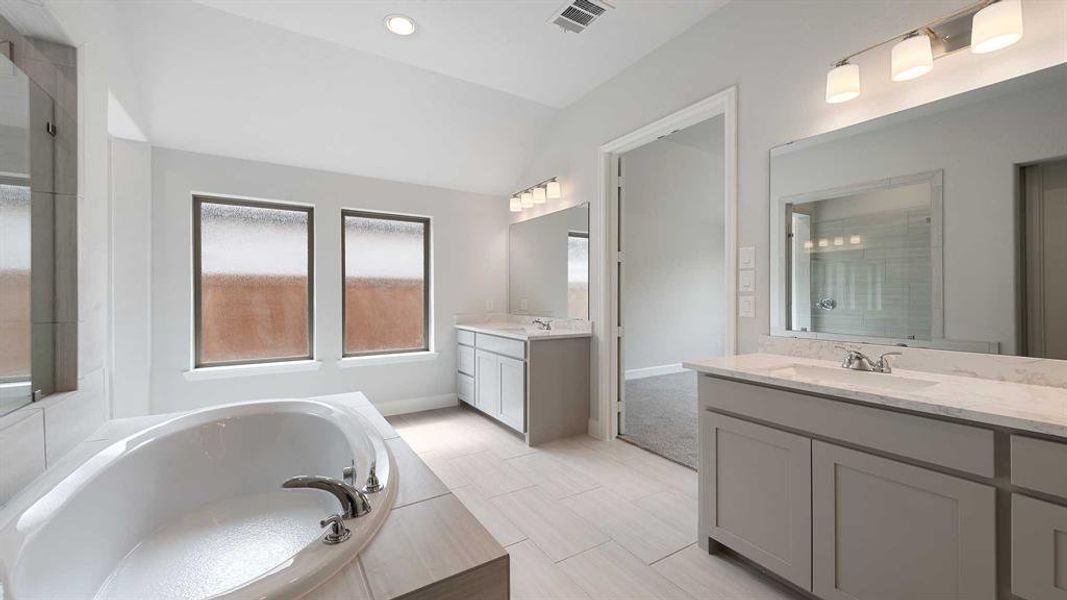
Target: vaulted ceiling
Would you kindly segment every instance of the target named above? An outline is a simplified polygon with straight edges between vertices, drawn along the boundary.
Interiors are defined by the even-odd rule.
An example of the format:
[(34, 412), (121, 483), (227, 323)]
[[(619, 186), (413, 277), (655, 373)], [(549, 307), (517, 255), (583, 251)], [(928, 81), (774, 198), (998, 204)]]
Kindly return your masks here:
[[(517, 0), (364, 1), (306, 0), (112, 0), (148, 115), (145, 128), (153, 145), (486, 193), (503, 194), (510, 192), (528, 154), (559, 110), (712, 12), (725, 0), (621, 2), (582, 34), (565, 34), (547, 22), (563, 1)], [(419, 31), (407, 38), (388, 34), (383, 25), (384, 16), (399, 12), (415, 18)]]

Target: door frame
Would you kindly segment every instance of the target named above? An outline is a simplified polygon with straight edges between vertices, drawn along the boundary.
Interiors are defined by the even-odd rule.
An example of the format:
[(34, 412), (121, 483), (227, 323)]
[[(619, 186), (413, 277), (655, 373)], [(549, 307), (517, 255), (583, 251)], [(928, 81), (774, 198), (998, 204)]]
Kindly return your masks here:
[(591, 206), (590, 219), (597, 221), (605, 235), (598, 236), (595, 246), (596, 256), (591, 256), (597, 267), (594, 277), (599, 291), (592, 298), (598, 305), (597, 314), (602, 315), (603, 333), (597, 337), (595, 355), (597, 419), (589, 422), (589, 435), (601, 439), (615, 439), (619, 430), (620, 367), (620, 347), (619, 267), (620, 259), (618, 232), (617, 177), (618, 156), (677, 130), (685, 128), (718, 115), (724, 115), (724, 277), (726, 325), (725, 346), (727, 354), (737, 353), (736, 283), (737, 261), (737, 221), (738, 209), (737, 186), (737, 86), (732, 86), (726, 89), (604, 144), (597, 149), (598, 191)]

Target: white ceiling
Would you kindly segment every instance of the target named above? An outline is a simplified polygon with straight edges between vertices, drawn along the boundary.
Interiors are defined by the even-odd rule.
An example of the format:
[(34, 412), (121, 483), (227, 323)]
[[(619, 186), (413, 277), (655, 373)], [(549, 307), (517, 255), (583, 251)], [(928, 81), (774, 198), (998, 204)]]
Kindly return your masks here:
[[(565, 4), (564, 0), (367, 0), (356, 1), (321, 0), (195, 0), (203, 4), (241, 16), (505, 92), (554, 107), (566, 106), (720, 7), (727, 0), (615, 0), (616, 8), (605, 13), (581, 34), (566, 33), (547, 21)], [(411, 16), (419, 27), (413, 36), (400, 37), (387, 32), (383, 25), (384, 16), (395, 13)]]

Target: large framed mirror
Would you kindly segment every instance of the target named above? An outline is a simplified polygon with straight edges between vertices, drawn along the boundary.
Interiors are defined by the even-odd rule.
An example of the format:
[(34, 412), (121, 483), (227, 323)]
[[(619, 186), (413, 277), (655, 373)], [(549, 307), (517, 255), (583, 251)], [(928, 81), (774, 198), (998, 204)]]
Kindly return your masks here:
[(771, 262), (772, 335), (853, 341), (1067, 359), (1067, 221), (1067, 65), (1062, 65), (773, 149), (770, 154)]
[(589, 212), (588, 203), (511, 224), (509, 230), (509, 313), (559, 318), (588, 319), (589, 313)]

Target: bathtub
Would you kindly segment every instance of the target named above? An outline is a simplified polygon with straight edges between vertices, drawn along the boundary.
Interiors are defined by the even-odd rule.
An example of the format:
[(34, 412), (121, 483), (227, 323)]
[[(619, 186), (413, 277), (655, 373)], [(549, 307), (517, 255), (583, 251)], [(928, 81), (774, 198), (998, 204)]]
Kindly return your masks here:
[[(351, 405), (311, 400), (272, 400), (232, 404), (182, 414), (112, 443), (57, 482), (29, 487), (0, 512), (0, 598), (7, 600), (50, 598), (142, 599), (189, 598), (295, 598), (310, 591), (350, 562), (375, 534), (391, 508), (396, 492), (395, 465), (379, 433)], [(368, 515), (344, 521), (353, 534), (346, 542), (324, 545), (319, 520), (341, 510), (335, 496), (318, 490), (280, 488), (283, 481), (297, 475), (323, 475), (342, 479), (342, 469), (355, 460), (360, 488), (372, 459), (385, 489), (370, 496), (372, 509)]]

